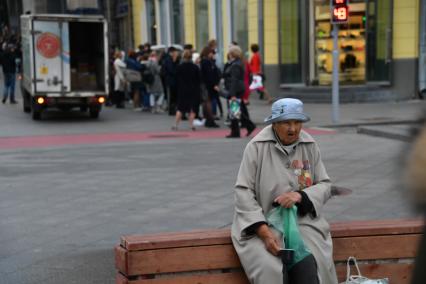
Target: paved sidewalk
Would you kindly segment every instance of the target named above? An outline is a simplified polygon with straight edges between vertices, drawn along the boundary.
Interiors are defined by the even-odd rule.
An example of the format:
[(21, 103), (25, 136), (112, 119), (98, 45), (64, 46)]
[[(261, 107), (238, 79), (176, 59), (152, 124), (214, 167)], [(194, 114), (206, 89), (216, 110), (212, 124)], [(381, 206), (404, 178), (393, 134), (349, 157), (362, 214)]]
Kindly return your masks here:
[[(351, 126), (375, 124), (390, 124), (416, 121), (422, 112), (426, 111), (426, 101), (420, 100), (409, 100), (411, 101), (391, 102), (382, 103), (340, 104), (340, 119), (338, 124), (334, 125), (332, 122), (332, 109), (331, 104), (305, 104), (305, 112), (310, 115), (311, 121), (306, 124), (308, 126)], [(260, 101), (254, 97), (249, 108), (251, 116), (256, 123), (261, 123), (266, 116), (270, 113), (270, 106), (266, 102)]]

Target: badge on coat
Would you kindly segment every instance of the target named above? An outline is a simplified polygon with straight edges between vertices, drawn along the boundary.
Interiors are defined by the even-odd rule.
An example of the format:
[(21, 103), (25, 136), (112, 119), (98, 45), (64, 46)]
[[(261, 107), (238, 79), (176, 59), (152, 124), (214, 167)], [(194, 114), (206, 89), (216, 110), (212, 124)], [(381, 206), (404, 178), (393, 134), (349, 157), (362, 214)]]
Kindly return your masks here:
[(299, 190), (302, 190), (308, 187), (312, 186), (312, 177), (310, 171), (310, 164), (309, 160), (302, 160), (304, 161), (298, 160), (293, 160), (292, 163), (292, 168), (294, 172), (298, 179), (299, 186)]

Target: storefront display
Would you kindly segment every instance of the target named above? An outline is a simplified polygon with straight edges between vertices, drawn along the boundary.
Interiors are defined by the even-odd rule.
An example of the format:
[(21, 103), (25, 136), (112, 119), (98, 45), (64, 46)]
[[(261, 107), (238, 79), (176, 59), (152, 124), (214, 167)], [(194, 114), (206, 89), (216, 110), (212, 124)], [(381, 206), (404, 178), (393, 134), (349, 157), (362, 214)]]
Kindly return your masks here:
[[(349, 23), (339, 25), (338, 39), (340, 68), (339, 75), (340, 82), (344, 84), (355, 84), (364, 83), (366, 79), (366, 48), (366, 27), (365, 22), (366, 8), (365, 1), (361, 0), (356, 1), (352, 0), (349, 7)], [(332, 30), (333, 26), (330, 22), (330, 6), (329, 1), (323, 0), (316, 0), (314, 3), (315, 25), (315, 43), (314, 47), (315, 57), (315, 77), (313, 81), (320, 85), (331, 85), (332, 79), (332, 53), (333, 47)]]

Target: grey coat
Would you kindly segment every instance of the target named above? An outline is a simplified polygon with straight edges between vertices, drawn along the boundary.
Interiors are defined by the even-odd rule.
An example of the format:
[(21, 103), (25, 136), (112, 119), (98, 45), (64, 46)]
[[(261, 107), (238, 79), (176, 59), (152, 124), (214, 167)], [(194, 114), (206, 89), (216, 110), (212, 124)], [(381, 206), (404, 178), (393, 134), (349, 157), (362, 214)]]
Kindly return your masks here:
[[(247, 275), (251, 283), (265, 284), (282, 283), (282, 267), (281, 260), (268, 252), (263, 243), (255, 234), (250, 235), (246, 233), (245, 229), (260, 221), (267, 222), (265, 216), (272, 208), (272, 201), (282, 193), (302, 189), (313, 203), (317, 216), (313, 218), (311, 214), (298, 218), (299, 227), (303, 240), (314, 256), (317, 262), (319, 279), (321, 284), (337, 284), (337, 279), (332, 254), (332, 241), (328, 224), (322, 213), (323, 206), (331, 196), (330, 181), (322, 162), (319, 149), (313, 138), (302, 129), (299, 141), (292, 153), (287, 154), (277, 141), (271, 126), (267, 126), (248, 143), (244, 152), (235, 187), (235, 212), (232, 227), (232, 241)], [(282, 235), (272, 228), (273, 232), (282, 240)]]
[(161, 80), (160, 74), (161, 66), (156, 62), (152, 60), (147, 60), (149, 61), (144, 61), (145, 66), (146, 66), (154, 76), (154, 82), (150, 85), (147, 84), (147, 89), (149, 93), (164, 93), (163, 86)]

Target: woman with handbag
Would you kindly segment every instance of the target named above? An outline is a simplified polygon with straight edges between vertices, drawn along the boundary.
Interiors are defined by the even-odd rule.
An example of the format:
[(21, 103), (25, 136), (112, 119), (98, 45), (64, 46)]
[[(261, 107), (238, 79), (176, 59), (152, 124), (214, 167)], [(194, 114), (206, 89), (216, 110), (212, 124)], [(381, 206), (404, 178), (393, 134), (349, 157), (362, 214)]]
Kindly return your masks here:
[(229, 48), (228, 55), (228, 61), (224, 68), (223, 75), (225, 91), (231, 106), (239, 104), (239, 110), (235, 111), (230, 106), (231, 133), (226, 138), (240, 138), (240, 128), (239, 121), (240, 119), (242, 127), (246, 128), (247, 132), (246, 136), (250, 136), (256, 127), (256, 126), (250, 119), (246, 105), (241, 102), (245, 90), (244, 75), (243, 55), (240, 47), (234, 45)]
[(262, 64), (261, 57), (259, 52), (259, 48), (258, 44), (252, 44), (250, 48), (251, 48), (252, 53), (253, 53), (249, 63), (251, 68), (252, 76), (259, 76), (261, 77), (262, 87), (257, 89), (257, 91), (259, 94), (259, 98), (262, 99), (265, 97), (270, 105), (273, 101), (272, 97), (269, 94), (264, 84), (265, 78), (265, 76), (262, 69)]

